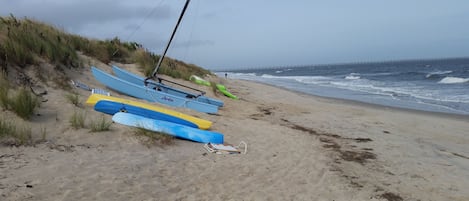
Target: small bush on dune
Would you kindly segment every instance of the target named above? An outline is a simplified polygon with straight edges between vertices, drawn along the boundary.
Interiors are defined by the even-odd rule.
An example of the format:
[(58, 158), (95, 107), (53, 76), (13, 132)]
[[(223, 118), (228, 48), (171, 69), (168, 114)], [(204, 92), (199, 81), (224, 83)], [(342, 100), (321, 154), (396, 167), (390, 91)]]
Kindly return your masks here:
[(21, 88), (16, 94), (16, 95), (11, 98), (9, 102), (9, 106), (11, 107), (12, 111), (16, 113), (19, 116), (24, 119), (29, 119), (34, 113), (35, 109), (39, 106), (39, 102), (37, 97), (28, 90), (24, 88)]
[(79, 100), (79, 95), (76, 93), (70, 93), (66, 95), (67, 100), (74, 105), (78, 107), (80, 103)]
[(32, 131), (30, 127), (24, 126), (20, 126), (22, 127), (17, 128), (17, 130), (14, 136), (12, 137), (17, 140), (15, 141), (16, 145), (30, 145), (33, 143), (32, 140)]
[(10, 87), (10, 85), (8, 81), (5, 73), (3, 71), (0, 75), (0, 106), (5, 109), (8, 109), (9, 102), (8, 95)]
[(10, 121), (6, 120), (2, 118), (1, 120), (0, 118), (0, 141), (4, 144), (19, 146), (22, 145), (30, 145), (33, 143), (32, 138), (32, 133), (31, 128), (23, 125), (24, 126), (19, 127)]
[(153, 145), (158, 143), (158, 142), (164, 145), (169, 145), (174, 143), (174, 137), (170, 135), (164, 133), (151, 131), (144, 128), (138, 127), (136, 128), (134, 128), (133, 133), (138, 136), (140, 137), (144, 137), (143, 143), (147, 145), (148, 146)]
[(4, 73), (0, 77), (0, 104), (4, 110), (5, 109), (10, 110), (17, 114), (20, 117), (24, 119), (29, 119), (33, 115), (35, 110), (39, 105), (38, 98), (27, 89), (26, 88), (22, 88), (14, 94), (11, 97), (9, 93), (11, 87)]
[(70, 118), (69, 123), (70, 121), (71, 126), (75, 129), (85, 128), (85, 124), (86, 114), (85, 112), (80, 112), (75, 110), (71, 117)]
[(108, 121), (107, 122), (103, 115), (98, 121), (92, 121), (90, 125), (91, 131), (92, 132), (96, 132), (109, 131), (112, 124), (112, 122)]
[(0, 120), (0, 137), (2, 138), (10, 135), (16, 131), (16, 127), (12, 124), (12, 122), (5, 120), (2, 117)]
[(152, 72), (156, 65), (159, 58), (157, 55), (153, 54), (143, 50), (136, 50), (133, 55), (132, 57), (133, 62), (137, 63), (143, 72), (145, 76), (150, 76)]

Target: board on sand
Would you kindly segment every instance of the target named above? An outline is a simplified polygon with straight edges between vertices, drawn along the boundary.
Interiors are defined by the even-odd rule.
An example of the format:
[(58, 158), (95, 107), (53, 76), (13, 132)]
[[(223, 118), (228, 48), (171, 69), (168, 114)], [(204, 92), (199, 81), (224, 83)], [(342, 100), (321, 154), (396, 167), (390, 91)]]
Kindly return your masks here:
[(217, 89), (226, 96), (233, 99), (238, 99), (238, 97), (234, 95), (227, 91), (226, 87), (225, 86), (220, 84), (216, 84)]
[(112, 115), (118, 112), (126, 112), (132, 114), (138, 115), (152, 119), (162, 120), (191, 127), (196, 128), (200, 128), (195, 123), (164, 113), (151, 110), (127, 104), (116, 102), (104, 100), (100, 100), (94, 105), (94, 109), (97, 111)]
[(182, 125), (164, 121), (146, 118), (141, 116), (128, 113), (119, 112), (114, 114), (112, 120), (117, 123), (129, 126), (142, 128), (153, 131), (165, 133), (176, 137), (202, 143), (223, 143), (224, 139), (223, 134), (215, 132), (203, 130), (198, 129)]
[(94, 94), (90, 95), (86, 102), (86, 104), (91, 106), (95, 106), (96, 103), (102, 100), (112, 101), (113, 102), (120, 103), (137, 107), (165, 114), (172, 116), (191, 122), (195, 124), (201, 129), (207, 129), (211, 127), (212, 123), (211, 121), (205, 120), (172, 110), (156, 106), (151, 104), (140, 102), (130, 100), (116, 97), (108, 96), (100, 94)]
[[(229, 92), (224, 85), (220, 84), (216, 84), (216, 88), (223, 94), (228, 97), (234, 99), (238, 99), (238, 97)], [(208, 81), (204, 80), (204, 79), (199, 77), (195, 75), (191, 75), (189, 79), (197, 84), (201, 85), (210, 86), (211, 86), (211, 83)]]
[(211, 86), (211, 83), (209, 81), (205, 80), (204, 79), (199, 77), (195, 75), (191, 75), (189, 79), (190, 80), (196, 83), (196, 84), (208, 86)]

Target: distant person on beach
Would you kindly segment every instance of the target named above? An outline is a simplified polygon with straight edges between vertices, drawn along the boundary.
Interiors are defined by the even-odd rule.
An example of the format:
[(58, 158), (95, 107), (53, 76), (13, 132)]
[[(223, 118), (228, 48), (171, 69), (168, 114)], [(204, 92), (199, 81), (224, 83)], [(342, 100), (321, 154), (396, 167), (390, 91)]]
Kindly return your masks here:
[(225, 80), (227, 77), (227, 73), (225, 73)]

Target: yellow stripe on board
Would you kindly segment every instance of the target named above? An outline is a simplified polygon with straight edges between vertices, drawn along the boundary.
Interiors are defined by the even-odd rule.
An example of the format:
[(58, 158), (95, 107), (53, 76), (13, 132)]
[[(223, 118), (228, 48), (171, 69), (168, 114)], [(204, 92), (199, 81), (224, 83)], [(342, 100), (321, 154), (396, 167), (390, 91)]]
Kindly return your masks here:
[(212, 123), (213, 122), (203, 119), (202, 119), (185, 114), (172, 110), (141, 102), (134, 101), (116, 97), (108, 96), (100, 94), (94, 94), (90, 95), (86, 102), (87, 105), (94, 106), (98, 101), (103, 100), (111, 101), (130, 105), (150, 110), (166, 114), (180, 118), (186, 120), (195, 124), (201, 129), (205, 130), (211, 127)]

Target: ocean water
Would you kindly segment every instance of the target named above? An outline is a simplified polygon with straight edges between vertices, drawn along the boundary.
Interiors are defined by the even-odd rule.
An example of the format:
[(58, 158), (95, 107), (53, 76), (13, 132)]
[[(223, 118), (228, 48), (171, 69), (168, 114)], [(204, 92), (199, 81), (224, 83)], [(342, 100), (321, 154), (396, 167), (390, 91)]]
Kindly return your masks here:
[(458, 114), (469, 115), (469, 58), (465, 59), (450, 59), (426, 61), (408, 61), (373, 63), (360, 63), (350, 64), (289, 67), (266, 69), (255, 69), (235, 70), (216, 73), (222, 77), (227, 72), (230, 79), (239, 79), (255, 81), (285, 88), (308, 94), (320, 96), (351, 100), (388, 106), (427, 111)]

